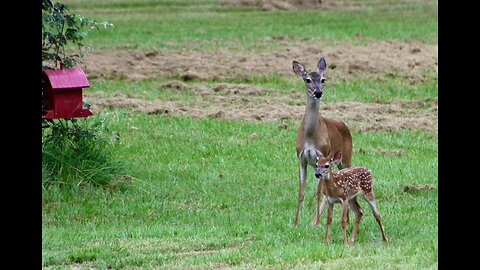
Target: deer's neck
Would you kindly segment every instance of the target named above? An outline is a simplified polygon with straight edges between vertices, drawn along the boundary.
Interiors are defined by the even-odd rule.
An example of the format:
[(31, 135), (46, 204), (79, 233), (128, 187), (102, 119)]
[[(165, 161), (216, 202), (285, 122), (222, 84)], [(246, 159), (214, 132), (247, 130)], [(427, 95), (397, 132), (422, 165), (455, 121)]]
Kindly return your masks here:
[(319, 105), (320, 101), (319, 100), (309, 96), (307, 96), (306, 110), (305, 117), (305, 141), (308, 142), (312, 142), (314, 141), (316, 132), (317, 132), (318, 120), (320, 116), (319, 113)]

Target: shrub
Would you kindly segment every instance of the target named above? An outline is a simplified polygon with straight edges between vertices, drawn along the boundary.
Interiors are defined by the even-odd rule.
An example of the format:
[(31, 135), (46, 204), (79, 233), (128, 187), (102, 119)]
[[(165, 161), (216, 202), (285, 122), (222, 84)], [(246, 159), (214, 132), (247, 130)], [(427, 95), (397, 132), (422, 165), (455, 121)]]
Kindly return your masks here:
[[(61, 185), (69, 184), (80, 185), (91, 185), (108, 186), (122, 178), (126, 171), (125, 166), (115, 158), (111, 145), (119, 136), (112, 132), (106, 122), (106, 114), (82, 119), (43, 119), (42, 138), (42, 183), (45, 187), (54, 183)], [(99, 23), (93, 20), (71, 13), (66, 4), (43, 0), (42, 13), (42, 50), (43, 70), (61, 67), (68, 68), (80, 64), (86, 47), (83, 42), (89, 31), (96, 28), (111, 26), (108, 22)], [(78, 51), (66, 50), (66, 46), (76, 46)]]
[(107, 121), (108, 119), (107, 114), (91, 116), (89, 121), (78, 121), (77, 119), (48, 121), (49, 127), (43, 130), (42, 155), (42, 162), (43, 176), (42, 183), (45, 187), (51, 184), (85, 186), (91, 185), (102, 186), (108, 186), (113, 182), (118, 183), (120, 179), (124, 178), (127, 171), (125, 166), (120, 160), (116, 159), (112, 148), (112, 144), (119, 139), (118, 134), (110, 130)]
[[(83, 43), (90, 30), (113, 26), (111, 23), (105, 22), (100, 23), (83, 16), (71, 13), (68, 8), (68, 5), (64, 3), (54, 2), (50, 0), (42, 0), (42, 53), (43, 69), (59, 68), (60, 64), (67, 68), (72, 67), (80, 63), (85, 54), (84, 50), (89, 48)], [(77, 50), (67, 50), (66, 47), (73, 47), (76, 46)]]

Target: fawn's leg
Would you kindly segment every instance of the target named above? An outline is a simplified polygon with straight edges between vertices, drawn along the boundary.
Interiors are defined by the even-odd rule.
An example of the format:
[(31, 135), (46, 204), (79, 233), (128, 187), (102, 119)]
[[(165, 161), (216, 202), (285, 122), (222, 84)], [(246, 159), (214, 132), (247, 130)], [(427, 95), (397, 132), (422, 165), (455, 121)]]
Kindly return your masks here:
[(374, 215), (377, 222), (379, 224), (382, 235), (382, 237), (383, 241), (388, 242), (388, 240), (386, 236), (385, 235), (384, 229), (381, 223), (380, 213), (379, 212), (376, 207), (376, 203), (375, 198), (373, 192), (367, 194), (365, 194), (364, 197), (371, 207), (372, 209), (373, 215)]
[[(344, 159), (344, 160), (341, 161), (337, 166), (338, 169), (341, 170), (344, 168), (351, 167), (351, 162), (349, 159), (348, 161)], [(347, 224), (349, 224), (349, 214), (347, 210), (347, 220), (346, 218)], [(344, 155), (343, 157), (345, 158), (346, 156)]]
[(328, 236), (330, 228), (331, 222), (332, 222), (333, 208), (334, 204), (328, 201), (327, 202), (328, 207), (327, 212), (327, 220), (325, 232), (324, 243), (326, 245), (328, 245)]
[(294, 222), (294, 226), (297, 227), (301, 205), (304, 199), (304, 193), (306, 181), (306, 175), (307, 163), (300, 160), (299, 165), (299, 188), (298, 197), (297, 208), (295, 217)]
[(363, 211), (356, 199), (356, 197), (355, 197), (349, 201), (349, 204), (355, 214), (355, 221), (354, 225), (350, 239), (350, 243), (353, 244), (354, 242), (354, 238), (356, 234), (358, 231), (358, 226), (363, 215)]
[(349, 224), (350, 224), (349, 221), (349, 209), (347, 209), (346, 219), (346, 223)]
[[(322, 194), (322, 184), (321, 179), (318, 179), (317, 183), (316, 198), (316, 210), (317, 208), (316, 214), (313, 221), (313, 225), (315, 226), (319, 226), (319, 219), (324, 210), (324, 209), (327, 204), (327, 197), (323, 195)], [(320, 199), (322, 195), (323, 197), (322, 201), (320, 204)]]
[(348, 216), (349, 204), (347, 199), (346, 199), (342, 201), (342, 216), (341, 223), (343, 235), (345, 245), (348, 245), (348, 240), (346, 230)]

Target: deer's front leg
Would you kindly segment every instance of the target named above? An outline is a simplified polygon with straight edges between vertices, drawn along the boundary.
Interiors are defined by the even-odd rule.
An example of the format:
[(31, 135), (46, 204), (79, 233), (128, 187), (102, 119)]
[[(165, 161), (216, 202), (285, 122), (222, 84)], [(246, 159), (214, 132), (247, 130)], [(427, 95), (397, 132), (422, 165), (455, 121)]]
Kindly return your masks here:
[(349, 208), (348, 199), (345, 198), (342, 202), (342, 216), (341, 223), (344, 240), (344, 244), (348, 246), (348, 242), (346, 230), (348, 216), (348, 212)]
[(297, 208), (295, 217), (294, 222), (294, 226), (297, 227), (301, 205), (304, 199), (304, 193), (306, 181), (306, 175), (307, 163), (300, 160), (299, 165), (299, 190), (298, 195)]
[(333, 207), (333, 203), (327, 201), (328, 208), (327, 215), (327, 220), (325, 232), (324, 243), (326, 245), (328, 245), (328, 236), (330, 228), (331, 222), (332, 224)]

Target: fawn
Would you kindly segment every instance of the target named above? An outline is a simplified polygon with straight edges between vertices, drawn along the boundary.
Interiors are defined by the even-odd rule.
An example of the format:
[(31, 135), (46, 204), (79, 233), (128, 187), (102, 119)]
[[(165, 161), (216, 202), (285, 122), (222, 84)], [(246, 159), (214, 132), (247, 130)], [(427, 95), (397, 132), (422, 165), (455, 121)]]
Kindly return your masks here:
[(369, 204), (376, 220), (380, 227), (383, 241), (388, 242), (384, 229), (381, 223), (380, 214), (376, 206), (375, 197), (372, 188), (372, 176), (370, 170), (364, 167), (356, 166), (340, 170), (336, 172), (332, 172), (332, 166), (338, 164), (341, 159), (341, 152), (339, 149), (331, 158), (331, 155), (324, 157), (319, 154), (317, 158), (316, 166), (317, 166), (315, 175), (319, 180), (317, 185), (322, 185), (321, 189), (326, 197), (328, 206), (326, 230), (324, 240), (324, 245), (328, 244), (328, 237), (330, 226), (332, 221), (333, 205), (338, 202), (342, 203), (342, 216), (341, 223), (345, 245), (348, 244), (346, 230), (349, 204), (355, 214), (355, 221), (352, 233), (350, 239), (350, 243), (353, 244), (355, 235), (358, 230), (358, 225), (363, 215), (363, 211), (356, 201), (356, 197), (361, 194)]

